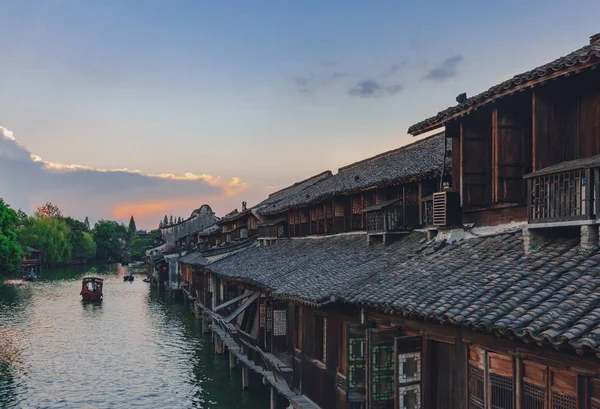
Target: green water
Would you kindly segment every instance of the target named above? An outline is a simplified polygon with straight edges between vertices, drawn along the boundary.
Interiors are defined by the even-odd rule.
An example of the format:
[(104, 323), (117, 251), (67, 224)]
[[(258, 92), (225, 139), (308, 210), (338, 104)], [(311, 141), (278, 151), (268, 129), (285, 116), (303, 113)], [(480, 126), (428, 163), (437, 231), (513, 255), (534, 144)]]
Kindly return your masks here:
[[(44, 270), (38, 282), (0, 287), (0, 408), (195, 408), (260, 409), (268, 407), (268, 393), (257, 380), (249, 390), (242, 390), (240, 369), (230, 371), (227, 358), (214, 355), (214, 349), (209, 336), (201, 334), (201, 324), (181, 303), (172, 302), (141, 281), (141, 273), (133, 283), (123, 282), (122, 276), (127, 273), (126, 266), (80, 266)], [(83, 303), (79, 294), (81, 287), (80, 278), (86, 274), (104, 277), (104, 300), (99, 303)]]

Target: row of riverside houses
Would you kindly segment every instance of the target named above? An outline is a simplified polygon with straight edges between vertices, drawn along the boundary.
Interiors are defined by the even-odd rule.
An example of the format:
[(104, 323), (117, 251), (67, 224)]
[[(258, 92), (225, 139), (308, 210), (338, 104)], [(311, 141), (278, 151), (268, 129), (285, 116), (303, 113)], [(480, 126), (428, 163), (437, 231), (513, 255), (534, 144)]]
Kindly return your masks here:
[(517, 76), (473, 97), (459, 96), (456, 105), (408, 128), (413, 136), (443, 128), (445, 130), (410, 145), (300, 182), (273, 194), (255, 207), (234, 212), (196, 233), (195, 249), (177, 257), (174, 287), (180, 286), (213, 336), (216, 353), (228, 353), (231, 367), (241, 367), (243, 386), (248, 387), (250, 370), (259, 374), (272, 391), (271, 408), (276, 408), (279, 396), (295, 408), (600, 409), (600, 106), (600, 35), (594, 35), (588, 45), (554, 61)]

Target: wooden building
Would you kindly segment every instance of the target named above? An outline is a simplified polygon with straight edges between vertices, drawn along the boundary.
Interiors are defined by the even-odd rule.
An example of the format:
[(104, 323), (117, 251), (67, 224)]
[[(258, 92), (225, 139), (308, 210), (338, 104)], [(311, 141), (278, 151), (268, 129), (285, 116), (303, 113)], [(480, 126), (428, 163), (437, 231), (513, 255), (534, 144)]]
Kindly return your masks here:
[(41, 255), (40, 251), (34, 248), (26, 246), (28, 247), (23, 248), (22, 265), (23, 270), (24, 274), (28, 274), (32, 270), (39, 274), (41, 267)]
[(259, 221), (257, 218), (247, 206), (246, 202), (242, 202), (242, 211), (235, 210), (229, 213), (215, 223), (220, 227), (221, 233), (220, 242), (225, 245), (236, 243), (258, 235), (258, 227)]
[[(327, 172), (277, 192), (253, 209), (260, 219), (258, 241), (226, 257), (215, 257), (191, 272), (204, 322), (211, 322), (216, 353), (229, 353), (231, 367), (241, 366), (243, 385), (248, 386), (250, 369), (260, 374), (273, 393), (271, 408), (276, 408), (276, 395), (283, 395), (295, 408), (438, 409), (600, 409), (600, 262), (598, 214), (600, 126), (600, 34), (579, 50), (509, 80), (473, 97), (458, 97), (459, 104), (409, 128), (414, 136), (445, 126), (445, 133), (341, 169), (336, 175)], [(439, 189), (445, 180), (449, 189)]]

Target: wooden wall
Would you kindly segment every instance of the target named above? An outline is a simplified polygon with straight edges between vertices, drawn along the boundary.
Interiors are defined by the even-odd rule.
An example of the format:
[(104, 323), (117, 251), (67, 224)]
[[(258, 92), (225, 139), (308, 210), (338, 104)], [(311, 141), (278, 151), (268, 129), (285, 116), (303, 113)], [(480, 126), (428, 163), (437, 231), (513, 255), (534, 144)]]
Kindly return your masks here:
[(600, 154), (600, 71), (594, 71), (535, 89), (533, 96), (533, 117), (534, 169), (539, 170), (557, 163)]

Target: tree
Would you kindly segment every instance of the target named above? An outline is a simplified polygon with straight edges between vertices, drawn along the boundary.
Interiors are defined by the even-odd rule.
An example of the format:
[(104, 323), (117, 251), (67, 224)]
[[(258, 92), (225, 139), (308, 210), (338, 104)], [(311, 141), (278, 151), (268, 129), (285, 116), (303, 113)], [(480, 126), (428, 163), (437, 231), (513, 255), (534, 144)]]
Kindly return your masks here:
[(91, 259), (95, 258), (96, 246), (92, 237), (89, 233), (86, 224), (70, 217), (66, 217), (65, 221), (72, 231), (69, 238), (72, 246), (72, 260)]
[(86, 215), (84, 222), (84, 223), (86, 227), (86, 231), (89, 232), (91, 229), (88, 217)]
[(43, 217), (54, 217), (61, 218), (63, 217), (62, 212), (59, 207), (55, 205), (50, 202), (46, 202), (44, 205), (40, 206), (37, 207), (36, 212), (36, 216)]
[(163, 225), (165, 228), (168, 224), (168, 220), (167, 215), (165, 215), (163, 221)]
[(31, 224), (18, 232), (20, 243), (24, 245), (36, 248), (41, 252), (41, 258), (42, 264), (59, 263), (71, 261), (72, 252), (71, 235), (71, 229), (64, 219), (52, 216), (43, 216), (39, 215), (31, 219)]
[(152, 246), (154, 239), (152, 238), (135, 238), (131, 244), (131, 257), (134, 259), (142, 259), (145, 255), (145, 250)]
[(19, 221), (16, 212), (0, 198), (0, 277), (15, 273), (20, 269), (22, 253), (22, 251), (17, 241), (17, 236), (16, 229)]
[(99, 259), (105, 260), (111, 257), (115, 259), (121, 256), (121, 252), (127, 240), (127, 230), (124, 225), (113, 221), (105, 220), (101, 220), (96, 223), (92, 232), (94, 240), (96, 244), (96, 254)]
[(171, 215), (169, 220), (169, 224), (172, 225), (173, 225), (173, 216)]
[(137, 230), (133, 215), (132, 215), (129, 222), (128, 231), (127, 229), (128, 237), (128, 242), (131, 242), (136, 235)]

